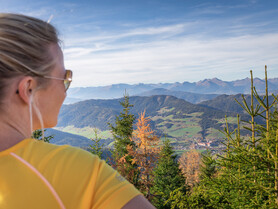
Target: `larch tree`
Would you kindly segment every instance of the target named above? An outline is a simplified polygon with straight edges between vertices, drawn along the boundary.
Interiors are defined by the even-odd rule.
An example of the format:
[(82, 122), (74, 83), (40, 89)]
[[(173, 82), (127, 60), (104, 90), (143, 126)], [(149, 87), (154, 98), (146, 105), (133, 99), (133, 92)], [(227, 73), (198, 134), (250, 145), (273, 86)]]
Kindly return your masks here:
[(134, 157), (133, 164), (136, 164), (138, 169), (140, 173), (139, 180), (139, 184), (140, 184), (139, 188), (144, 195), (150, 200), (152, 196), (149, 189), (153, 186), (153, 170), (155, 167), (159, 154), (159, 150), (160, 150), (158, 145), (159, 141), (159, 137), (156, 136), (151, 128), (149, 123), (150, 119), (145, 116), (145, 111), (140, 114), (137, 122), (136, 127), (133, 133), (131, 140), (135, 145), (137, 149), (135, 149), (130, 145), (128, 146), (129, 154)]
[(179, 160), (180, 166), (181, 169), (186, 178), (186, 184), (187, 184), (192, 187), (198, 183), (199, 182), (200, 166), (201, 161), (201, 157), (200, 153), (195, 150), (191, 150), (187, 152), (184, 152)]

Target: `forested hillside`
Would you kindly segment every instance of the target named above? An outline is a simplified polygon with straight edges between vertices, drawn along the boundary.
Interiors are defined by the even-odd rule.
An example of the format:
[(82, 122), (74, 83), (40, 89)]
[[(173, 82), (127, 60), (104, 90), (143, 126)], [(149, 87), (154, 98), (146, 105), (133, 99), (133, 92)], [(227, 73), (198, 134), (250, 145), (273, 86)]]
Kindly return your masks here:
[[(235, 95), (220, 95), (215, 98), (212, 99), (207, 101), (204, 101), (200, 103), (199, 104), (203, 106), (210, 107), (221, 110), (225, 112), (229, 112), (246, 113), (244, 110), (238, 103), (239, 101), (242, 105), (243, 97), (242, 99), (242, 94), (237, 94)], [(248, 104), (251, 102), (251, 96), (248, 94), (244, 96)], [(255, 106), (259, 105), (259, 102), (256, 100), (255, 99), (254, 104)], [(269, 100), (270, 103), (272, 103), (274, 99), (272, 98), (274, 97), (270, 97)], [(264, 98), (262, 97), (261, 97), (262, 99)], [(235, 101), (237, 100), (238, 102)]]
[(163, 95), (169, 95), (174, 96), (180, 99), (184, 99), (184, 100), (194, 104), (204, 101), (210, 100), (220, 95), (215, 94), (201, 94), (188, 92), (182, 91), (174, 91), (161, 88), (156, 88), (158, 89), (155, 89), (138, 94), (137, 96), (144, 96)]
[[(207, 107), (190, 103), (182, 99), (179, 99), (173, 96), (161, 95), (160, 96), (140, 97), (138, 96), (130, 97), (130, 103), (134, 105), (131, 109), (131, 113), (137, 117), (139, 113), (146, 111), (146, 115), (150, 117), (151, 121), (150, 122), (151, 126), (159, 136), (168, 136), (176, 146), (183, 147), (183, 148), (187, 147), (195, 141), (218, 141), (223, 137), (218, 130), (223, 128), (225, 115), (227, 115), (229, 124), (232, 128), (236, 126), (236, 114), (231, 111), (225, 111), (211, 107)], [(119, 102), (123, 99), (112, 99), (110, 100), (88, 100), (69, 105), (64, 105), (62, 108), (59, 116), (58, 129), (63, 131), (67, 131), (71, 130), (74, 134), (74, 130), (83, 130), (95, 127), (105, 133), (109, 132), (108, 123), (114, 123), (116, 115), (120, 112), (122, 107)], [(218, 106), (225, 106), (225, 102), (230, 102), (225, 100)], [(248, 120), (247, 116), (243, 114), (242, 119)], [(111, 138), (108, 133), (105, 138)]]

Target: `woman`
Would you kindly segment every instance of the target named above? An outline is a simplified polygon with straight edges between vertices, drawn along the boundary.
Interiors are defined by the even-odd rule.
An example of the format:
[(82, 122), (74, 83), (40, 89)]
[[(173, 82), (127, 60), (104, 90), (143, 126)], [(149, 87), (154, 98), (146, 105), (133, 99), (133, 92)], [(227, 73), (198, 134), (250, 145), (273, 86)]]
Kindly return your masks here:
[(76, 209), (99, 208), (154, 208), (136, 189), (103, 161), (87, 152), (80, 149), (67, 146), (58, 146), (31, 139), (31, 135), (34, 130), (53, 127), (57, 124), (57, 119), (60, 108), (66, 96), (66, 91), (70, 85), (72, 74), (71, 70), (65, 70), (63, 59), (63, 54), (60, 48), (56, 30), (52, 25), (38, 19), (22, 15), (12, 14), (0, 14), (0, 138), (0, 208), (11, 209), (19, 208), (38, 209), (72, 208)]

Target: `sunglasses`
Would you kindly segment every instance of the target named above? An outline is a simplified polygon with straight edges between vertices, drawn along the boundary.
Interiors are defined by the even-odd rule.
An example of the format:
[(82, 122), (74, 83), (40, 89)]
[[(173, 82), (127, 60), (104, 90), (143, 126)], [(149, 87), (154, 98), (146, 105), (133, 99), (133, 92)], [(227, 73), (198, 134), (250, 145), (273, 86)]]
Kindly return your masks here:
[(58, 80), (62, 80), (64, 81), (65, 91), (67, 91), (72, 81), (72, 74), (73, 74), (71, 70), (66, 70), (65, 77), (64, 79), (55, 77), (47, 76), (41, 76), (44, 78), (54, 79)]

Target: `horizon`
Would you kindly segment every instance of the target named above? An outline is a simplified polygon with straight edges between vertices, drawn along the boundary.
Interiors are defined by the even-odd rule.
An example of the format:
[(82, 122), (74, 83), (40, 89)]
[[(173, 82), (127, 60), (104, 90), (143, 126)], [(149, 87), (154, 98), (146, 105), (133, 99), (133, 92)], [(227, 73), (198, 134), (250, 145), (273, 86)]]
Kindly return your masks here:
[[(212, 78), (205, 78), (205, 79), (194, 82), (187, 81), (177, 82), (169, 82), (165, 83), (161, 82), (157, 83), (117, 83), (101, 86), (78, 86), (70, 87), (70, 89), (75, 88), (82, 88), (99, 87), (104, 87), (116, 85), (127, 85), (134, 86), (142, 84), (144, 85), (148, 85), (169, 84), (173, 84), (177, 83), (181, 84), (186, 82), (191, 83), (195, 83), (202, 82), (206, 80), (212, 80), (217, 79), (224, 82), (233, 82), (247, 79), (251, 80), (251, 78), (250, 77), (246, 77), (241, 79), (230, 80), (230, 81), (220, 79), (216, 77)], [(259, 79), (260, 80), (264, 82), (265, 80), (265, 78), (254, 77), (253, 80)], [(274, 79), (278, 79), (278, 77), (268, 77), (267, 79), (269, 80)]]
[(268, 73), (270, 77), (278, 77), (278, 1), (272, 0), (240, 0), (231, 1), (211, 0), (186, 1), (176, 0), (171, 1), (149, 0), (138, 1), (134, 0), (97, 0), (88, 2), (84, 0), (62, 0), (58, 2), (53, 0), (46, 1), (34, 0), (12, 0), (8, 1), (0, 0), (2, 12), (19, 13), (36, 17), (51, 23), (59, 30), (60, 38), (63, 42), (62, 48), (64, 53), (65, 67), (74, 70), (72, 87), (85, 86), (106, 86), (115, 83), (170, 83), (187, 81), (194, 82), (208, 78), (216, 77), (222, 80), (229, 81), (249, 77), (249, 70), (253, 70), (254, 77), (264, 77), (264, 66), (268, 65)]

